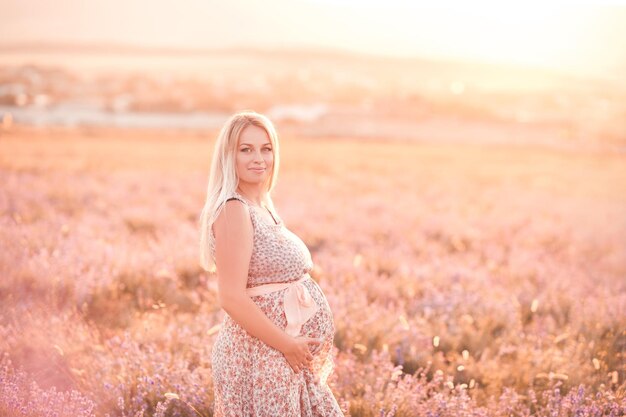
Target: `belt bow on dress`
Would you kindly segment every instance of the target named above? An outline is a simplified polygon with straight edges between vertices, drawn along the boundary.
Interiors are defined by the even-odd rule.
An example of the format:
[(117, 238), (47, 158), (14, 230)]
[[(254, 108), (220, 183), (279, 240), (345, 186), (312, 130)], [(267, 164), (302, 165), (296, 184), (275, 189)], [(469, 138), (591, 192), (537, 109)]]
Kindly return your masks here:
[(294, 337), (298, 336), (304, 323), (314, 315), (320, 307), (314, 301), (308, 289), (302, 282), (311, 277), (307, 272), (303, 277), (295, 281), (284, 283), (273, 283), (247, 288), (246, 291), (249, 296), (257, 296), (267, 294), (287, 288), (284, 294), (284, 306), (287, 322), (286, 333)]

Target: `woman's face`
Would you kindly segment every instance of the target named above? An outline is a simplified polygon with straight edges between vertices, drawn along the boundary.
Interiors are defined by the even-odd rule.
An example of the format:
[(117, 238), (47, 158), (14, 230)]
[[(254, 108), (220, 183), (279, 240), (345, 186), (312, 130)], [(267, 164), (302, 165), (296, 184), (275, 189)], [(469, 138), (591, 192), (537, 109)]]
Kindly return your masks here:
[(273, 163), (273, 149), (268, 135), (265, 130), (257, 126), (249, 125), (241, 132), (237, 148), (236, 159), (236, 165), (237, 175), (241, 183), (261, 184), (265, 182), (272, 171)]

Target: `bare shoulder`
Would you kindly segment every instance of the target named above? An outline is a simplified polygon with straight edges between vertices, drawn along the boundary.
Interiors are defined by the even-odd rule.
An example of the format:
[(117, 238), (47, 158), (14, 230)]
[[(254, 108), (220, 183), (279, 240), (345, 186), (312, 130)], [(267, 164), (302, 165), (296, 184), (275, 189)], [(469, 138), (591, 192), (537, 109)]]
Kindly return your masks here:
[(232, 234), (237, 235), (244, 235), (252, 231), (252, 222), (250, 216), (249, 207), (241, 201), (233, 198), (228, 200), (221, 209), (213, 225), (215, 237), (218, 238), (227, 230)]

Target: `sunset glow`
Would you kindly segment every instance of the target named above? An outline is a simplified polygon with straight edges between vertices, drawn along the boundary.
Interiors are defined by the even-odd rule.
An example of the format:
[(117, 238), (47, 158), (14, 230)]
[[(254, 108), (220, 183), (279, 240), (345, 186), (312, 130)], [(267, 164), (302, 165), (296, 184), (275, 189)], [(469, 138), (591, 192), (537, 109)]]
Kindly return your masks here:
[(297, 2), (281, 0), (258, 2), (240, 0), (231, 2), (188, 1), (183, 7), (170, 1), (133, 1), (90, 2), (77, 8), (70, 0), (51, 3), (40, 0), (25, 2), (13, 0), (3, 5), (0, 29), (2, 44), (30, 42), (110, 43), (142, 46), (188, 48), (216, 48), (247, 46), (268, 48), (281, 47), (299, 47), (336, 48), (373, 54), (473, 60), (523, 65), (591, 73), (619, 72), (626, 68), (626, 6), (621, 4), (545, 2), (438, 2), (434, 4), (404, 1), (340, 1), (314, 0)]
[[(56, 417), (329, 416), (335, 417), (496, 416), (552, 417), (626, 415), (626, 193), (626, 3), (522, 1), (278, 0), (3, 0), (0, 9), (0, 348), (0, 416)], [(311, 357), (294, 358), (291, 343), (278, 343), (279, 330), (320, 340)], [(272, 152), (239, 152), (242, 142), (272, 139)], [(273, 168), (271, 186), (248, 166)], [(279, 327), (272, 344), (262, 316)], [(236, 214), (222, 205), (233, 196), (240, 200)], [(243, 308), (247, 296), (257, 309)]]
[(516, 2), (490, 1), (468, 2), (438, 2), (431, 4), (406, 1), (371, 1), (317, 1), (325, 5), (334, 4), (337, 14), (351, 15), (354, 19), (349, 19), (350, 30), (359, 33), (349, 46), (362, 51), (409, 56), (423, 55), (433, 57), (534, 66), (572, 71), (597, 72), (609, 71), (618, 67), (626, 68), (626, 6), (553, 2)]

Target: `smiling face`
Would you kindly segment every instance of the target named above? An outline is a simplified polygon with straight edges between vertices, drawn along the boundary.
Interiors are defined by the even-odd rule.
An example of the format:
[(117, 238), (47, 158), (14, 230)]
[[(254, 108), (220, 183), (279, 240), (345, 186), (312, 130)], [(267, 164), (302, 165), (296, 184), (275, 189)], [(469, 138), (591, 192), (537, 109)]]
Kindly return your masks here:
[(266, 182), (272, 171), (274, 158), (273, 149), (268, 135), (264, 129), (254, 125), (249, 125), (242, 130), (239, 139), (236, 154), (236, 166), (237, 174), (240, 183), (247, 183), (251, 186), (259, 186)]

